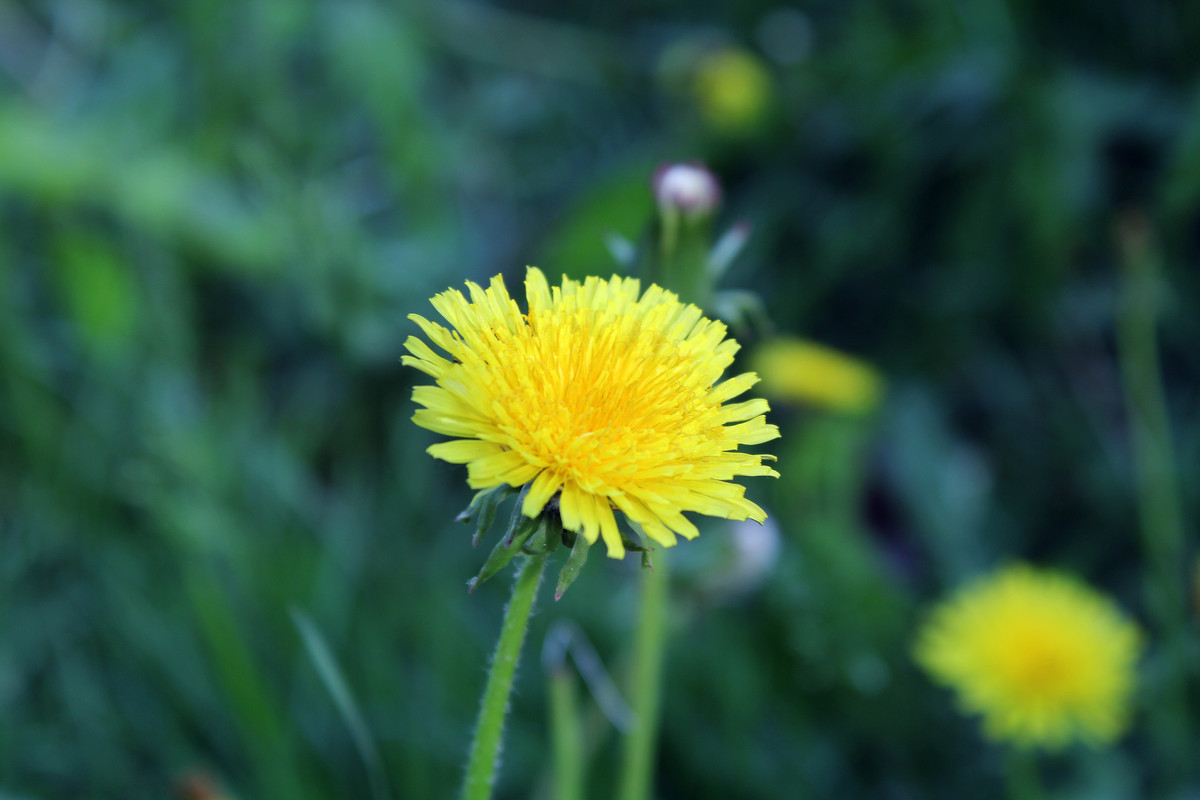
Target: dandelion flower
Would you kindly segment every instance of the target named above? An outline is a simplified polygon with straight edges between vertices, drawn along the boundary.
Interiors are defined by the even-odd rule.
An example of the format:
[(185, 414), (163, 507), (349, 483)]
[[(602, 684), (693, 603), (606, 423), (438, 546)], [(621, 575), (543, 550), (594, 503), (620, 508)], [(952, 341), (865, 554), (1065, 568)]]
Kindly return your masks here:
[(530, 267), (524, 279), (529, 312), (523, 315), (497, 275), (486, 290), (468, 281), (469, 299), (456, 289), (440, 293), (431, 302), (451, 328), (411, 315), (428, 338), (450, 356), (442, 358), (417, 336), (408, 338), (403, 362), (432, 376), (437, 385), (416, 387), (414, 423), (455, 439), (428, 448), (433, 457), (468, 466), (468, 482), (474, 489), (529, 485), (520, 511), (535, 518), (555, 496), (564, 529), (582, 534), (590, 545), (603, 537), (610, 558), (623, 558), (625, 551), (614, 513), (615, 508), (662, 546), (673, 546), (676, 533), (690, 539), (699, 533), (684, 511), (731, 519), (763, 521), (767, 515), (731, 480), (740, 476), (778, 476), (763, 461), (767, 456), (738, 452), (737, 448), (778, 438), (778, 428), (765, 422), (766, 400), (726, 403), (752, 387), (758, 377), (748, 373), (717, 382), (739, 348), (722, 323), (704, 318), (700, 309), (655, 285), (641, 294), (639, 280), (628, 278), (568, 280), (552, 288), (541, 271)]
[(1140, 632), (1111, 601), (1069, 576), (1017, 565), (969, 585), (936, 608), (920, 634), (916, 649), (917, 661), (939, 682), (955, 690), (964, 711), (982, 715), (985, 735), (1023, 747), (1060, 748), (1074, 740), (1098, 745), (1114, 741), (1127, 726), (1129, 701), (1135, 682), (1134, 667), (1141, 648)]
[(771, 75), (761, 60), (750, 52), (730, 47), (705, 56), (696, 68), (694, 90), (700, 111), (713, 127), (730, 134), (741, 134), (756, 131), (765, 119), (772, 100), (773, 88)]
[(883, 393), (884, 381), (876, 370), (864, 362), (824, 346), (800, 338), (780, 337), (764, 343), (754, 354), (753, 365), (763, 380), (761, 391), (770, 398), (804, 402), (827, 409), (853, 414), (870, 412), (877, 406)]

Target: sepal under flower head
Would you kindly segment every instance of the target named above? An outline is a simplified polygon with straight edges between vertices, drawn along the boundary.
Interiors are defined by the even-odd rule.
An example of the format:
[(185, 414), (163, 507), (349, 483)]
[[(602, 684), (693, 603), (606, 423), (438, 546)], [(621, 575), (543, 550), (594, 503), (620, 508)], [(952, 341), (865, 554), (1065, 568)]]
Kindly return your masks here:
[[(467, 582), (469, 593), (509, 564), (518, 554), (533, 555), (548, 554), (556, 550), (560, 541), (570, 552), (560, 571), (554, 599), (559, 600), (579, 575), (586, 562), (590, 545), (584, 537), (563, 528), (556, 499), (552, 499), (537, 517), (530, 518), (521, 513), (522, 501), (529, 484), (522, 489), (512, 513), (505, 535), (496, 543), (478, 574)], [(491, 489), (478, 492), (468, 507), (456, 517), (456, 521), (467, 523), (476, 520), (476, 531), (472, 538), (472, 547), (477, 546), (493, 525), (498, 508), (505, 500), (518, 492), (516, 488), (504, 485)], [(644, 557), (649, 549), (642, 542), (633, 540), (622, 533), (622, 542), (626, 550), (643, 553), (643, 567), (650, 566)]]
[(563, 528), (592, 544), (603, 537), (610, 557), (622, 558), (627, 548), (613, 513), (617, 509), (656, 543), (672, 547), (678, 534), (690, 539), (699, 533), (684, 511), (732, 519), (763, 521), (765, 514), (732, 479), (741, 476), (777, 476), (760, 455), (738, 452), (738, 447), (777, 439), (779, 430), (765, 422), (766, 400), (728, 403), (758, 381), (752, 373), (717, 382), (739, 348), (720, 322), (705, 319), (699, 309), (655, 285), (641, 293), (638, 280), (627, 278), (568, 280), (551, 288), (540, 270), (530, 267), (525, 281), (529, 310), (523, 315), (497, 275), (486, 290), (468, 282), (469, 299), (454, 289), (434, 297), (433, 304), (451, 328), (412, 315), (427, 337), (450, 357), (438, 355), (421, 338), (409, 337), (403, 362), (433, 376), (437, 385), (416, 387), (413, 399), (422, 407), (413, 417), (417, 424), (456, 439), (429, 447), (431, 456), (468, 465), (468, 483), (476, 489), (524, 486), (519, 512), (536, 519), (553, 499)]

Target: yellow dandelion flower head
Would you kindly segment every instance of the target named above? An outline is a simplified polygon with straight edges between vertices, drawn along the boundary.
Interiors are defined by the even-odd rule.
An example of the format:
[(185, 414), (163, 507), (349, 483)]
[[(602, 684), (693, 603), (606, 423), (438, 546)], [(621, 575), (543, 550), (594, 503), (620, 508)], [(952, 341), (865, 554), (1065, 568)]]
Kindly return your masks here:
[(877, 407), (883, 393), (884, 381), (876, 370), (864, 362), (817, 343), (794, 337), (778, 337), (765, 343), (753, 354), (752, 365), (762, 377), (761, 393), (780, 400), (808, 403), (822, 408), (851, 414), (868, 413)]
[(468, 466), (468, 483), (475, 489), (529, 485), (521, 511), (535, 518), (556, 494), (563, 528), (581, 533), (590, 545), (603, 537), (610, 557), (623, 558), (625, 551), (614, 514), (615, 507), (663, 547), (675, 544), (675, 533), (693, 539), (698, 529), (683, 514), (689, 511), (728, 519), (764, 521), (766, 514), (731, 480), (739, 476), (778, 476), (758, 455), (736, 451), (740, 445), (759, 444), (778, 437), (778, 428), (765, 422), (766, 400), (727, 403), (758, 381), (752, 373), (717, 382), (739, 348), (722, 323), (704, 318), (700, 309), (655, 285), (641, 294), (639, 280), (628, 278), (569, 280), (551, 288), (541, 270), (530, 267), (524, 279), (529, 312), (523, 315), (497, 275), (486, 290), (468, 281), (469, 299), (456, 289), (437, 294), (431, 302), (453, 330), (415, 315), (410, 317), (449, 358), (438, 355), (420, 338), (409, 337), (403, 362), (434, 377), (436, 385), (415, 388), (416, 424), (456, 439), (429, 447), (432, 456)]
[(982, 715), (985, 734), (992, 739), (1026, 747), (1058, 749), (1073, 741), (1099, 745), (1114, 741), (1127, 727), (1129, 702), (1135, 683), (1135, 664), (1142, 648), (1140, 630), (1108, 599), (1067, 575), (1016, 565), (970, 584), (935, 609), (917, 638), (916, 658), (935, 680), (955, 690), (962, 710)]
[(749, 52), (734, 47), (716, 51), (702, 58), (696, 68), (693, 87), (699, 110), (713, 127), (731, 133), (743, 133), (756, 130), (765, 119), (772, 101), (773, 87), (771, 75), (761, 59)]

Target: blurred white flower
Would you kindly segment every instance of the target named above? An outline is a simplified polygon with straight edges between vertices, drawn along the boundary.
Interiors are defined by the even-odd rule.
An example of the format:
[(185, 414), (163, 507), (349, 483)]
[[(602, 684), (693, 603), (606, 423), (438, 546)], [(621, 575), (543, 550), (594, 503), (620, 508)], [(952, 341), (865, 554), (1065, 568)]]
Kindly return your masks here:
[(654, 175), (653, 184), (657, 204), (662, 213), (675, 212), (688, 216), (697, 216), (711, 214), (721, 202), (721, 189), (717, 179), (704, 165), (679, 163), (661, 166)]
[(782, 544), (779, 529), (770, 517), (762, 524), (750, 521), (732, 522), (728, 525), (728, 543), (727, 560), (722, 563), (720, 568), (706, 576), (703, 585), (706, 594), (732, 596), (745, 594), (758, 588), (766, 579), (778, 560)]

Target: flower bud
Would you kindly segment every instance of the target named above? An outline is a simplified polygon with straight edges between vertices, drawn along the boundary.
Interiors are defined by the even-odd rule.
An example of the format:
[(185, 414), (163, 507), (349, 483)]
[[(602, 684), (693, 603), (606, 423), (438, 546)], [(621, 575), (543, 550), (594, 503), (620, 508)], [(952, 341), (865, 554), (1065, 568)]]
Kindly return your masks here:
[(706, 167), (698, 163), (675, 163), (661, 166), (654, 175), (653, 186), (656, 202), (661, 213), (675, 212), (690, 218), (712, 214), (721, 202), (721, 189), (718, 180)]
[(770, 518), (761, 524), (744, 521), (729, 522), (728, 559), (719, 571), (709, 577), (705, 588), (711, 593), (734, 597), (752, 592), (763, 584), (777, 563), (782, 545), (782, 539), (778, 528)]

